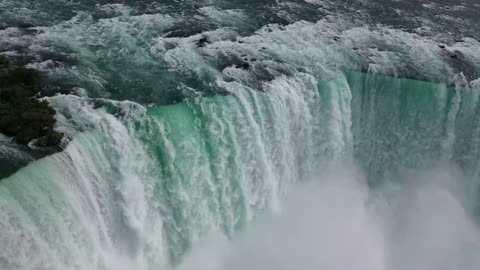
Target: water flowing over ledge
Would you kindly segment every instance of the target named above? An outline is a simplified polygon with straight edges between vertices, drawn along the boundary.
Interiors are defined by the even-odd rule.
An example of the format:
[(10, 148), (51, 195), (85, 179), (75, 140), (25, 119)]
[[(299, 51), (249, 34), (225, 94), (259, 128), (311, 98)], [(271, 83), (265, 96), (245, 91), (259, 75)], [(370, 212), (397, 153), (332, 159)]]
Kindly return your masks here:
[[(42, 98), (56, 110), (56, 130), (64, 134), (68, 143), (64, 151), (35, 161), (0, 182), (0, 270), (144, 270), (347, 269), (370, 270), (478, 270), (480, 246), (480, 168), (480, 47), (479, 6), (476, 0), (400, 1), (289, 0), (137, 1), (94, 0), (60, 1), (0, 0), (0, 55), (37, 71), (47, 83), (41, 90)], [(31, 160), (32, 156), (3, 135), (0, 139), (0, 155), (13, 162)]]
[[(187, 99), (177, 104), (144, 107), (135, 103), (106, 101), (104, 106), (94, 106), (94, 99), (71, 96), (56, 96), (48, 99), (63, 115), (70, 115), (71, 131), (65, 126), (65, 134), (85, 126), (85, 131), (77, 134), (65, 151), (32, 163), (12, 176), (0, 182), (1, 244), (10, 248), (0, 250), (0, 265), (6, 269), (118, 269), (118, 264), (127, 265), (125, 269), (167, 269), (184, 261), (186, 253), (214, 232), (233, 239), (263, 212), (279, 213), (285, 210), (283, 199), (300, 182), (317, 179), (333, 167), (358, 165), (371, 190), (388, 190), (394, 199), (400, 195), (385, 186), (394, 185), (409, 187), (408, 172), (450, 167), (455, 178), (433, 176), (448, 189), (443, 194), (453, 200), (453, 213), (466, 211), (461, 219), (467, 221), (477, 211), (480, 152), (478, 148), (480, 132), (478, 89), (459, 88), (453, 89), (440, 84), (355, 72), (339, 73), (334, 81), (319, 81), (305, 73), (279, 77), (263, 86), (271, 91), (259, 92), (234, 82), (224, 83), (231, 95)], [(459, 248), (465, 248), (463, 240), (456, 239)], [(478, 231), (472, 232), (474, 239), (479, 239)]]
[[(186, 99), (216, 95), (230, 95), (228, 87), (233, 81), (258, 91), (268, 91), (272, 81), (281, 76), (293, 77), (300, 73), (308, 74), (318, 80), (327, 81), (334, 80), (339, 70), (358, 70), (373, 74), (385, 74), (400, 78), (410, 78), (445, 83), (450, 87), (479, 88), (480, 46), (477, 40), (467, 37), (451, 40), (439, 34), (395, 29), (385, 25), (365, 26), (369, 18), (357, 18), (359, 22), (350, 20), (343, 15), (334, 18), (327, 16), (316, 22), (303, 20), (286, 23), (262, 24), (251, 30), (249, 14), (239, 9), (222, 9), (213, 6), (201, 7), (192, 12), (199, 12), (208, 21), (214, 20), (215, 24), (205, 24), (206, 29), (185, 33), (178, 33), (178, 28), (198, 22), (198, 18), (192, 18), (172, 12), (168, 14), (157, 10), (152, 14), (146, 14), (127, 5), (103, 5), (92, 11), (79, 12), (75, 16), (51, 25), (24, 28), (18, 27), (9, 27), (0, 31), (0, 48), (10, 59), (29, 62), (28, 67), (38, 71), (46, 83), (42, 90), (42, 95), (70, 94), (102, 100), (130, 100), (146, 106), (150, 104), (174, 104)], [(46, 153), (36, 153), (36, 149), (25, 149), (3, 137), (0, 152), (3, 167), (10, 168), (3, 171), (4, 175), (17, 170)], [(57, 126), (57, 130), (75, 129), (75, 123), (67, 123), (70, 118), (68, 113)], [(103, 106), (104, 101), (98, 101), (96, 106)], [(237, 24), (232, 27), (230, 18)]]

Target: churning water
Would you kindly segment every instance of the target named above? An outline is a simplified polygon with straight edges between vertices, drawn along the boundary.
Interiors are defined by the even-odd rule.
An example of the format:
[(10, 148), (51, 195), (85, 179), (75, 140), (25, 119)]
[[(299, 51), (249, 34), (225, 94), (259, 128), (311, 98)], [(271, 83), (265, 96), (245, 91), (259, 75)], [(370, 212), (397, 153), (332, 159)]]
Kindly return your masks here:
[[(476, 2), (384, 1), (165, 1), (4, 1), (0, 1), (0, 51), (10, 57), (28, 62), (28, 66), (38, 70), (48, 84), (43, 97), (57, 110), (57, 129), (68, 135), (62, 152), (32, 162), (0, 181), (0, 270), (137, 270), (169, 269), (242, 270), (345, 269), (368, 270), (471, 270), (480, 268), (480, 32), (476, 28), (480, 7)], [(11, 166), (31, 160), (29, 152), (2, 136), (0, 140), (0, 157)]]

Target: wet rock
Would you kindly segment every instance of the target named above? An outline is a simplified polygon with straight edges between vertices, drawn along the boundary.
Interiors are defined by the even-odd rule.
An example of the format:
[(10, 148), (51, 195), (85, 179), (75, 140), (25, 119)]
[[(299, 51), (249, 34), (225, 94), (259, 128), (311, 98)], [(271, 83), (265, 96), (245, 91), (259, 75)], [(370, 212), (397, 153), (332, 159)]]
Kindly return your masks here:
[(461, 58), (463, 58), (463, 53), (460, 51), (456, 50), (452, 52), (449, 52), (450, 57), (454, 59)]
[(45, 31), (34, 28), (27, 28), (22, 30), (27, 34), (32, 35), (36, 35), (44, 33), (44, 32)]
[(250, 68), (250, 64), (246, 62), (242, 63), (240, 63), (235, 65), (236, 68), (238, 68), (246, 70)]
[(204, 46), (208, 43), (208, 39), (207, 37), (203, 37), (199, 39), (196, 43), (198, 47), (206, 47)]
[(18, 24), (17, 27), (21, 29), (26, 29), (31, 28), (36, 26), (31, 23), (26, 22), (22, 22)]

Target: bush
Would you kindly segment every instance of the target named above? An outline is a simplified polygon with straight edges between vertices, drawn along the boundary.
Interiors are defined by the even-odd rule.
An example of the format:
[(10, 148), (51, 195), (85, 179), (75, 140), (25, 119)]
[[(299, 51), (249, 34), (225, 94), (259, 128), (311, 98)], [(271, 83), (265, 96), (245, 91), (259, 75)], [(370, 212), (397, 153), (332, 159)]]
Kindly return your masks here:
[(7, 65), (9, 64), (9, 61), (7, 57), (3, 55), (0, 55), (0, 66)]
[(31, 141), (37, 139), (37, 146), (55, 146), (59, 144), (63, 138), (63, 134), (54, 130), (56, 112), (47, 102), (38, 100), (35, 96), (41, 91), (41, 81), (39, 76), (34, 70), (13, 66), (5, 56), (0, 55), (0, 132), (8, 136), (14, 137), (17, 142), (21, 144), (27, 144)]

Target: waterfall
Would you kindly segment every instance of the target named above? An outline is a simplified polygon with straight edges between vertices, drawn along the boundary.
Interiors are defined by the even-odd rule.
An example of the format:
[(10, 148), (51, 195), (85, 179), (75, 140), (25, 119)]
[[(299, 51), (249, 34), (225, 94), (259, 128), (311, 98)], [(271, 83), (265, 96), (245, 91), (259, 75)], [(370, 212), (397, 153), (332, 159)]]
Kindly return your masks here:
[[(265, 212), (284, 212), (283, 198), (300, 183), (318, 178), (319, 173), (341, 164), (358, 164), (372, 187), (406, 183), (397, 181), (407, 170), (432, 169), (444, 165), (463, 168), (464, 178), (472, 177), (470, 183), (477, 183), (478, 147), (469, 147), (469, 142), (478, 141), (478, 127), (470, 124), (480, 106), (476, 89), (449, 88), (445, 85), (357, 72), (345, 72), (330, 81), (318, 81), (310, 75), (303, 73), (278, 78), (264, 85), (268, 91), (260, 92), (235, 82), (222, 82), (229, 95), (189, 98), (177, 104), (145, 107), (132, 102), (117, 102), (70, 96), (58, 96), (48, 99), (80, 131), (62, 152), (34, 162), (0, 183), (0, 207), (3, 218), (0, 223), (2, 246), (10, 247), (0, 252), (0, 264), (7, 269), (124, 269), (163, 269), (180, 264), (186, 253), (212, 233), (234, 238)], [(73, 132), (74, 128), (65, 126), (65, 132)], [(462, 97), (471, 103), (458, 103)]]

